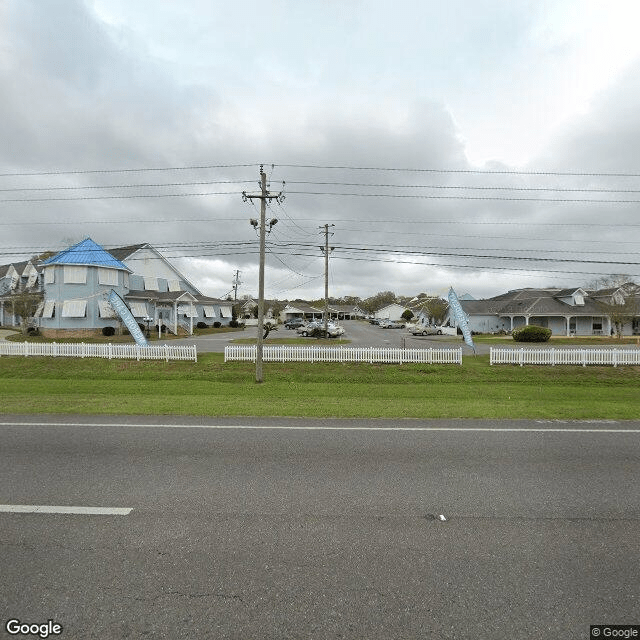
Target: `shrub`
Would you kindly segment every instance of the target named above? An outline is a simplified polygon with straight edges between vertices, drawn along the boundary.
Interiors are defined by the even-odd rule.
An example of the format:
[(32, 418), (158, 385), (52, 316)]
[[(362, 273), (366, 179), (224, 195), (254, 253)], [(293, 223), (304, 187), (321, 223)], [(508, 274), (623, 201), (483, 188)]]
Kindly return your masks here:
[(102, 329), (102, 335), (107, 337), (112, 336), (115, 334), (115, 328), (111, 326), (107, 326)]
[(229, 323), (229, 327), (233, 328), (237, 328), (239, 325), (238, 321), (236, 319), (232, 319)]
[(545, 342), (549, 340), (552, 334), (550, 329), (533, 325), (528, 325), (520, 329), (514, 330), (512, 334), (514, 340), (518, 342)]
[(205, 322), (199, 321), (196, 326), (199, 329), (206, 329), (208, 325)]
[(221, 322), (217, 321), (216, 320), (213, 324), (213, 327), (216, 328), (220, 328), (221, 326)]

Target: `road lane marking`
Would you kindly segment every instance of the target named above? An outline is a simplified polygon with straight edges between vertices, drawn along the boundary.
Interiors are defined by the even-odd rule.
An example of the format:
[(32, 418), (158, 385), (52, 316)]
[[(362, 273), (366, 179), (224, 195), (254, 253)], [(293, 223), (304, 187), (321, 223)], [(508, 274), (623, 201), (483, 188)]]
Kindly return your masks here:
[(0, 422), (0, 427), (7, 426), (42, 427), (84, 427), (107, 428), (111, 427), (124, 428), (173, 428), (196, 429), (225, 430), (252, 430), (311, 431), (356, 431), (379, 432), (463, 432), (476, 433), (480, 432), (497, 433), (626, 433), (631, 434), (640, 433), (640, 428), (634, 428), (540, 427), (455, 427), (365, 426), (296, 425), (227, 425), (205, 424), (150, 424), (112, 423), (44, 422)]
[(44, 505), (0, 505), (0, 512), (9, 513), (35, 513), (58, 514), (89, 515), (129, 515), (133, 508), (84, 507), (82, 506), (66, 506)]

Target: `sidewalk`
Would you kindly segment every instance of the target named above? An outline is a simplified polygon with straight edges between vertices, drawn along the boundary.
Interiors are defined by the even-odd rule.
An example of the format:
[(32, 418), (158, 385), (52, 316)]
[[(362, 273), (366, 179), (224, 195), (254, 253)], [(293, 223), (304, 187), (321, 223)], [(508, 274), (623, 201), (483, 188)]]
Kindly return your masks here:
[(19, 332), (15, 330), (12, 330), (0, 329), (0, 340), (4, 340), (9, 336)]

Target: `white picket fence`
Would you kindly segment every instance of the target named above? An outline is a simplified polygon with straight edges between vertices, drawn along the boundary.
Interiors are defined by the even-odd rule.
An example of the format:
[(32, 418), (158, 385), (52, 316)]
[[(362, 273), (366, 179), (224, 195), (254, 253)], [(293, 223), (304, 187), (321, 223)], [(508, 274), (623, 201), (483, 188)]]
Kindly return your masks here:
[(122, 359), (151, 360), (187, 360), (197, 362), (197, 351), (195, 345), (151, 345), (144, 347), (134, 344), (63, 343), (0, 342), (0, 356), (39, 356), (93, 358)]
[(490, 364), (540, 365), (580, 365), (585, 367), (589, 365), (611, 365), (615, 367), (619, 365), (640, 365), (640, 349), (600, 348), (512, 348), (490, 347)]
[[(385, 363), (401, 364), (408, 363), (441, 364), (462, 364), (462, 348), (439, 349), (435, 348), (420, 349), (414, 348), (368, 347), (319, 346), (263, 345), (263, 361), (268, 362), (342, 362)], [(256, 361), (256, 345), (227, 345), (224, 353), (225, 361)]]

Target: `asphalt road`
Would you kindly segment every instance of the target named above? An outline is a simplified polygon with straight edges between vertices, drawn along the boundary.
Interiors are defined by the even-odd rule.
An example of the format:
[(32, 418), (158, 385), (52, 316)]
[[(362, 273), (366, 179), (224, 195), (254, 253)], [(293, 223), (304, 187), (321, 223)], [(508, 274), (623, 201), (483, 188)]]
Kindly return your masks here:
[[(141, 418), (1, 416), (0, 505), (0, 542), (2, 636), (9, 618), (39, 624), (51, 619), (64, 627), (61, 638), (314, 638), (557, 639), (588, 638), (590, 623), (640, 624), (640, 422), (340, 421), (332, 420)], [(116, 509), (122, 512), (18, 513), (9, 510), (16, 505)]]

